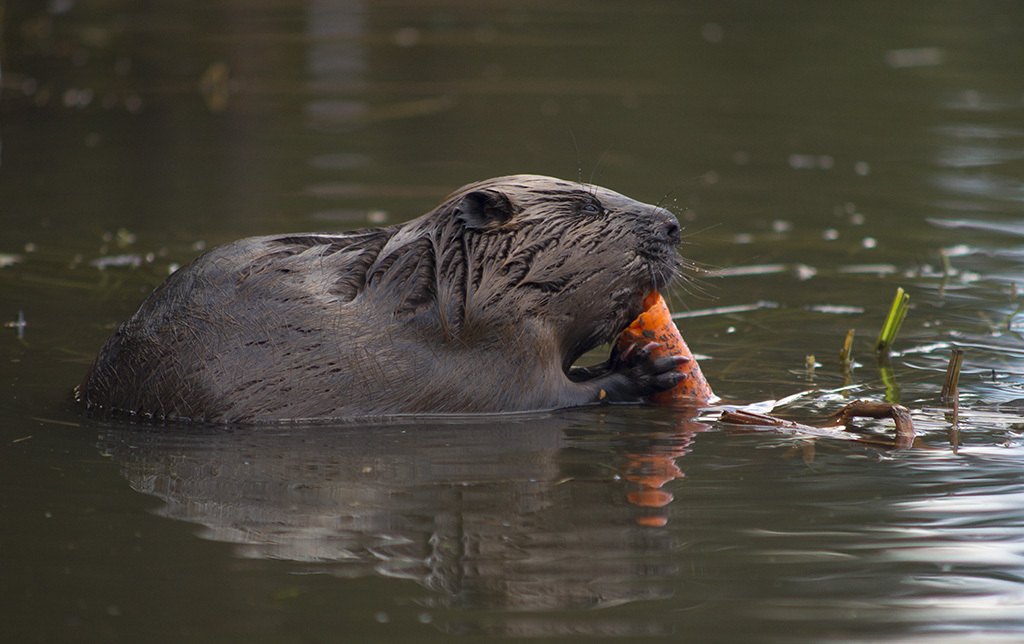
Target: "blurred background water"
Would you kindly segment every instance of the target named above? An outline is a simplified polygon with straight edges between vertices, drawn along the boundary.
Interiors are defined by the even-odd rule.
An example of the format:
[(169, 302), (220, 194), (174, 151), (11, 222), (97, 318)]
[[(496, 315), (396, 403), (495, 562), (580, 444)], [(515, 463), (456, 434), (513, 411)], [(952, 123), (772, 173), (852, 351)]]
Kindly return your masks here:
[[(1024, 375), (1024, 299), (1024, 6), (1011, 1), (777, 2), (350, 0), (143, 3), (24, 0), (0, 3), (0, 378), (0, 635), (6, 641), (296, 642), (418, 640), (651, 636), (698, 642), (1010, 642), (1024, 632)], [(685, 227), (682, 252), (701, 268), (666, 294), (715, 391), (733, 404), (783, 400), (774, 412), (808, 422), (859, 396), (909, 406), (927, 449), (896, 452), (825, 439), (741, 431), (665, 408), (576, 409), (528, 419), (253, 430), (134, 427), (85, 419), (69, 395), (103, 340), (169, 272), (205, 249), (243, 236), (291, 231), (340, 230), (410, 220), (469, 181), (520, 171), (583, 179), (674, 210)], [(877, 363), (872, 346), (897, 285), (907, 290), (913, 305), (888, 363)], [(958, 419), (937, 400), (951, 347), (966, 348)], [(842, 372), (837, 355), (848, 329), (856, 329), (853, 371)]]

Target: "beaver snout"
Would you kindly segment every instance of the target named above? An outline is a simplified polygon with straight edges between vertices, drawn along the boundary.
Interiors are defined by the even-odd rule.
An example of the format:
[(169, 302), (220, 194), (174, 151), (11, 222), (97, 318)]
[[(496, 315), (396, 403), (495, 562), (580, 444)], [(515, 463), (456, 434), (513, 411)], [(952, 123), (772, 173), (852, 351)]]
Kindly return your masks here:
[(668, 211), (662, 208), (657, 208), (652, 212), (652, 216), (657, 220), (656, 236), (658, 240), (669, 245), (678, 246), (681, 242), (681, 230), (678, 221), (675, 216)]

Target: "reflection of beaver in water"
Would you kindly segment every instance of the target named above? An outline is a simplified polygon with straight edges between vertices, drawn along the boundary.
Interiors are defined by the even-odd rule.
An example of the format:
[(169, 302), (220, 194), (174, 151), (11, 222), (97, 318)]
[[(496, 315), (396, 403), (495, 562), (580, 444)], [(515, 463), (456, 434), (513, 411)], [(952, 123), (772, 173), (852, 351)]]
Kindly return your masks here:
[(596, 367), (571, 367), (584, 352), (613, 340), (641, 312), (644, 293), (666, 286), (678, 269), (679, 226), (672, 214), (602, 188), (529, 174), (487, 180), (461, 188), (428, 214), (402, 225), (338, 234), (281, 235), (244, 239), (211, 251), (169, 277), (107, 341), (75, 396), (90, 407), (158, 418), (250, 422), (413, 413), (450, 413), (537, 410), (605, 401), (631, 401), (675, 385), (682, 376), (674, 370), (685, 358), (651, 359), (649, 348), (633, 346)]

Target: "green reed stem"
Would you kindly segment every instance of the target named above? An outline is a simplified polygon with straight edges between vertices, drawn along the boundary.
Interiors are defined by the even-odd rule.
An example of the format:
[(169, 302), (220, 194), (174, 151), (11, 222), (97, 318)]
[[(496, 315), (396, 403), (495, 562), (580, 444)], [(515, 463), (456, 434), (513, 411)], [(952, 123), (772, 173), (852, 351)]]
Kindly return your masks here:
[(910, 296), (900, 287), (899, 287), (876, 344), (876, 351), (884, 353), (888, 353), (900, 329), (909, 308), (909, 302)]

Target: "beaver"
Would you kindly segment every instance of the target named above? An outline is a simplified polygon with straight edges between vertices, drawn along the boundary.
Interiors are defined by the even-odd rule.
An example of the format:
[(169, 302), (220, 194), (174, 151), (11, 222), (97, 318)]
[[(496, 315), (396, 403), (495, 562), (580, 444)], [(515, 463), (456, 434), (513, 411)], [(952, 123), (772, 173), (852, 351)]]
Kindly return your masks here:
[(469, 184), (453, 193), (431, 212), (404, 224), (332, 234), (306, 233), (246, 238), (211, 250), (169, 276), (106, 341), (74, 396), (91, 410), (156, 419), (221, 423), (290, 421), (412, 414), (451, 414), (544, 410), (599, 402), (628, 402), (673, 387), (684, 377), (675, 369), (688, 359), (678, 356), (652, 358), (650, 344), (614, 349), (606, 362), (588, 367), (572, 366), (587, 351), (614, 340), (641, 311), (645, 294), (665, 287), (681, 269), (679, 222), (670, 212), (597, 186), (532, 175), (512, 175)]

